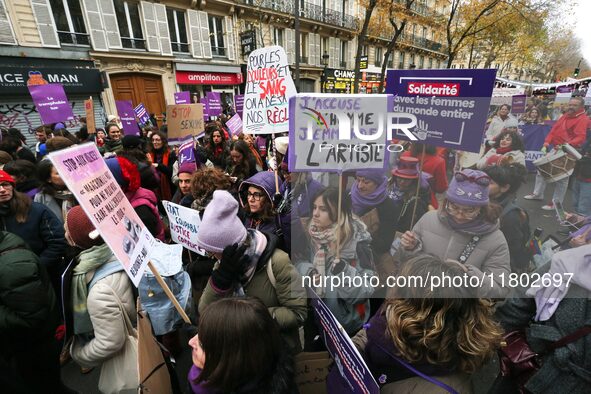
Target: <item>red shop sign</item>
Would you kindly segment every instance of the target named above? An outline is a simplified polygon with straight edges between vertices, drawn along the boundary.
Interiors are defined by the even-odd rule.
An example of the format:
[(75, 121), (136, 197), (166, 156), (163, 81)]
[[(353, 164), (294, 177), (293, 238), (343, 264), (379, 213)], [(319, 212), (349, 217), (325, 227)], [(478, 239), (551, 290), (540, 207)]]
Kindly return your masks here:
[(241, 73), (228, 73), (206, 72), (180, 71), (176, 71), (176, 80), (177, 84), (187, 84), (210, 85), (237, 85), (243, 83), (243, 77)]

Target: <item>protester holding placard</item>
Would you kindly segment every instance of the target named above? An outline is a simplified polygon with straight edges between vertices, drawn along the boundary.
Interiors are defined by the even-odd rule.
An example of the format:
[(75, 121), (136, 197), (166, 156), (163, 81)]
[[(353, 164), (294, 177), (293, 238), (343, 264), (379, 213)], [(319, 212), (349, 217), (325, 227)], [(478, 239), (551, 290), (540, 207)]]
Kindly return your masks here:
[(523, 142), (520, 136), (515, 132), (507, 130), (503, 130), (494, 140), (492, 147), (476, 164), (476, 167), (481, 170), (490, 165), (497, 165), (501, 163), (516, 163), (525, 166), (525, 150)]
[(420, 252), (429, 253), (440, 257), (445, 260), (450, 259), (458, 261), (464, 271), (470, 276), (489, 278), (488, 282), (482, 281), (479, 286), (473, 286), (473, 296), (502, 298), (509, 292), (509, 288), (502, 286), (502, 276), (510, 273), (510, 259), (508, 246), (504, 236), (499, 227), (500, 208), (490, 203), (489, 192), (490, 178), (485, 173), (475, 170), (464, 170), (456, 173), (446, 193), (446, 197), (438, 211), (427, 212), (415, 225), (412, 230), (404, 233), (401, 239), (401, 248), (398, 248), (398, 261), (405, 261)]
[[(122, 363), (117, 366), (130, 375), (128, 381), (139, 385), (139, 378), (137, 374), (137, 355), (132, 355), (122, 349), (127, 349), (130, 334), (128, 324), (136, 321), (136, 310), (132, 284), (122, 265), (117, 259), (109, 247), (98, 234), (93, 234), (95, 228), (81, 207), (77, 205), (68, 212), (65, 224), (66, 238), (71, 246), (75, 246), (81, 249), (73, 274), (71, 288), (73, 311), (73, 330), (75, 335), (70, 350), (73, 359), (83, 367), (96, 367), (108, 362), (113, 363), (115, 358)], [(103, 393), (105, 387), (112, 387), (111, 393), (123, 392), (124, 387), (113, 387), (113, 376), (105, 376), (101, 373), (99, 388)]]
[(99, 148), (99, 152), (104, 156), (109, 156), (117, 153), (123, 149), (121, 140), (122, 136), (122, 132), (119, 125), (116, 123), (108, 123), (105, 128), (107, 136), (104, 140), (103, 146)]
[[(314, 289), (327, 305), (349, 335), (354, 335), (370, 317), (370, 308), (369, 299), (375, 290), (370, 286), (346, 286), (336, 287), (325, 285), (324, 280), (330, 281), (330, 277), (335, 276), (354, 277), (367, 275), (371, 276), (375, 275), (374, 263), (371, 248), (372, 238), (364, 223), (351, 213), (351, 201), (347, 194), (342, 197), (341, 211), (338, 212), (339, 191), (335, 188), (327, 188), (314, 198), (312, 207), (313, 211), (311, 219), (303, 221), (308, 240), (308, 255), (294, 263), (298, 270), (305, 278), (311, 278)], [(309, 321), (305, 328), (306, 349), (313, 347), (313, 340), (317, 333), (317, 327)]]
[(246, 214), (244, 222), (245, 226), (250, 229), (255, 229), (264, 232), (276, 235), (278, 238), (278, 247), (289, 254), (291, 251), (291, 230), (289, 214), (282, 214), (278, 212), (275, 203), (276, 190), (275, 175), (273, 172), (259, 172), (241, 183), (238, 190), (240, 197), (240, 201)]
[(173, 165), (177, 160), (177, 156), (174, 150), (170, 149), (166, 135), (160, 131), (156, 131), (151, 134), (148, 150), (148, 156), (153, 165), (159, 173), (160, 177), (160, 187), (154, 191), (160, 200), (171, 200), (176, 188), (172, 181), (172, 169)]
[(278, 324), (290, 350), (295, 353), (301, 349), (299, 338), (299, 328), (306, 319), (307, 312), (305, 291), (301, 284), (301, 279), (286, 253), (277, 248), (278, 239), (274, 234), (264, 233), (254, 229), (246, 229), (237, 216), (238, 202), (226, 191), (214, 191), (212, 200), (206, 207), (197, 238), (198, 246), (217, 258), (219, 262), (214, 270), (200, 301), (199, 309), (202, 314), (206, 307), (217, 299), (246, 294), (260, 299)]
[(192, 365), (188, 377), (193, 394), (212, 394), (238, 392), (246, 394), (264, 393), (273, 394), (289, 394), (298, 393), (294, 378), (294, 362), (284, 345), (276, 321), (264, 304), (258, 298), (249, 297), (245, 298), (229, 298), (216, 301), (205, 308), (199, 324), (198, 334), (189, 341), (192, 351)]
[[(380, 385), (380, 393), (418, 393), (451, 392), (446, 386), (458, 393), (472, 393), (471, 375), (493, 356), (501, 341), (502, 330), (492, 317), (492, 304), (487, 300), (472, 297), (466, 288), (443, 285), (431, 289), (421, 286), (393, 287), (393, 298), (387, 299), (380, 310), (352, 340), (361, 352), (373, 376)], [(403, 263), (399, 273), (400, 280), (413, 278), (427, 280), (431, 276), (441, 277), (445, 274), (452, 277), (465, 275), (462, 266), (456, 262), (442, 261), (439, 257), (423, 254)]]

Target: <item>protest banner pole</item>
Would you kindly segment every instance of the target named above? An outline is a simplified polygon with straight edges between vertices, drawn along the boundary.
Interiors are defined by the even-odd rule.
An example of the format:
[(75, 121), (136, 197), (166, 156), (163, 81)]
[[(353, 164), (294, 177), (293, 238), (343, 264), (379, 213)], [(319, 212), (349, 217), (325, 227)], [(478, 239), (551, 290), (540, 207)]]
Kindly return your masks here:
[(151, 261), (148, 261), (148, 266), (152, 272), (156, 279), (158, 283), (162, 288), (175, 307), (177, 311), (186, 323), (191, 324), (191, 322), (188, 316), (168, 286), (164, 281), (159, 273), (156, 268)]
[(279, 189), (279, 179), (278, 172), (279, 164), (277, 161), (277, 151), (275, 141), (275, 133), (272, 133), (272, 148), (275, 159), (275, 167), (274, 172), (275, 176), (275, 180), (276, 194), (280, 194)]
[(343, 179), (342, 172), (339, 172), (338, 185), (338, 196), (337, 215), (336, 238), (336, 255), (335, 260), (340, 260), (340, 239), (341, 233), (339, 224), (340, 222), (342, 202), (342, 197)]
[(419, 166), (419, 172), (417, 180), (417, 184), (415, 196), (415, 200), (411, 220), (410, 229), (411, 231), (414, 226), (414, 224), (416, 212), (419, 196), (421, 180), (421, 178), (426, 150), (426, 144), (423, 144), (421, 158)]

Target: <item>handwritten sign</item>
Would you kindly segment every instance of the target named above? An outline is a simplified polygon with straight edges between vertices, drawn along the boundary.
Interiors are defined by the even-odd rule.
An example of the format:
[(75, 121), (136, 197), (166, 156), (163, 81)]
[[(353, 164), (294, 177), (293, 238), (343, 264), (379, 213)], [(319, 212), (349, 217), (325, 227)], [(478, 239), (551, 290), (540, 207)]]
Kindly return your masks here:
[(48, 124), (73, 120), (74, 116), (73, 112), (62, 85), (60, 84), (43, 84), (41, 85), (36, 85), (28, 86), (30, 94), (43, 123)]
[(182, 206), (166, 200), (162, 202), (168, 215), (170, 226), (171, 237), (174, 242), (182, 245), (188, 249), (204, 256), (205, 252), (197, 246), (196, 238), (201, 221), (198, 211), (188, 208)]
[(174, 95), (175, 100), (175, 104), (191, 104), (191, 100), (190, 93), (189, 91), (184, 91), (182, 92), (175, 92)]
[(235, 114), (233, 117), (226, 121), (226, 125), (233, 136), (236, 136), (241, 133), (243, 128), (243, 124), (242, 120), (238, 114)]
[(375, 394), (379, 394), (380, 390), (368, 367), (359, 352), (346, 332), (327, 306), (312, 289), (307, 288), (308, 296), (316, 318), (317, 325), (323, 338), (328, 351), (331, 355), (339, 372), (340, 377), (343, 381), (343, 386), (351, 388), (351, 393)]
[(253, 51), (249, 56), (247, 67), (247, 78), (243, 112), (244, 131), (249, 134), (268, 134), (289, 131), (289, 99), (296, 94), (296, 89), (291, 76), (285, 50), (279, 46), (272, 46)]
[(93, 100), (91, 96), (89, 99), (84, 101), (85, 111), (87, 130), (89, 134), (95, 134), (96, 132), (95, 122), (94, 109)]
[(143, 223), (131, 205), (110, 171), (94, 143), (88, 143), (50, 153), (49, 157), (62, 179), (78, 201), (93, 224), (125, 269), (128, 275), (137, 288), (149, 259), (155, 240)]
[[(290, 119), (289, 166), (291, 171), (342, 171), (369, 168), (384, 168), (387, 162), (388, 152), (399, 148), (396, 144), (391, 147), (387, 143), (388, 134), (386, 130), (388, 108), (393, 98), (387, 95), (339, 94), (298, 94), (290, 100), (292, 117)], [(343, 127), (348, 136), (344, 137), (342, 131)]]
[(123, 130), (125, 135), (139, 135), (139, 127), (137, 123), (136, 118), (135, 112), (131, 100), (117, 100), (116, 105), (117, 111), (122, 124)]
[(173, 140), (181, 141), (184, 137), (198, 134), (204, 130), (203, 109), (203, 104), (183, 104), (179, 105), (171, 105), (167, 106), (167, 113), (168, 135), (169, 140)]
[[(389, 70), (387, 74), (387, 85), (386, 92), (395, 95), (393, 111), (413, 114), (417, 119), (417, 129), (413, 132), (423, 143), (471, 152), (479, 152), (487, 118), (491, 97), (496, 75), (496, 69), (442, 69), (430, 70)], [(409, 139), (402, 133), (397, 133), (394, 138)]]

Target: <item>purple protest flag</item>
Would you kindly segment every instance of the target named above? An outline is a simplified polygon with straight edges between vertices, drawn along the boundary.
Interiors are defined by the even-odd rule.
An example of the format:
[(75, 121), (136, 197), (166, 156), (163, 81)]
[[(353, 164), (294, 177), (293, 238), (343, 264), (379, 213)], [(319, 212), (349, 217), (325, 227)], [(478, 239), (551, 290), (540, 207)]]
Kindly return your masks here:
[(208, 106), (208, 112), (211, 118), (212, 117), (219, 117), (222, 112), (221, 93), (217, 92), (207, 92), (206, 96), (208, 100), (209, 105)]
[(516, 114), (521, 114), (525, 113), (526, 105), (526, 95), (513, 95), (512, 98), (511, 113)]
[(194, 151), (194, 145), (193, 136), (188, 136), (186, 140), (180, 145), (179, 150), (178, 156), (179, 160), (179, 165), (181, 165), (185, 162), (196, 162)]
[(34, 85), (28, 86), (28, 88), (34, 103), (43, 123), (45, 124), (49, 124), (73, 120), (74, 116), (73, 112), (62, 85), (60, 84), (45, 84), (43, 85)]
[(117, 100), (116, 103), (117, 112), (122, 124), (123, 130), (125, 135), (139, 135), (139, 127), (136, 120), (136, 116), (134, 110), (131, 100)]
[(209, 110), (209, 101), (207, 97), (203, 97), (200, 99), (200, 103), (204, 105), (204, 120), (208, 120), (210, 119)]
[(191, 104), (191, 100), (190, 93), (189, 91), (183, 91), (181, 92), (175, 92), (174, 94), (175, 100), (175, 104)]
[(235, 95), (234, 98), (235, 107), (236, 113), (240, 115), (241, 119), (243, 117), (244, 97), (244, 95)]
[(237, 114), (236, 113), (233, 117), (226, 121), (226, 125), (230, 131), (231, 135), (236, 136), (242, 132), (243, 127), (243, 123), (241, 117)]
[[(389, 70), (387, 74), (387, 84), (386, 93), (394, 95), (394, 105), (390, 111), (416, 117), (415, 122), (408, 122), (410, 131), (421, 143), (472, 152), (479, 152), (483, 136), (496, 75), (496, 69), (430, 69), (426, 70)], [(399, 129), (392, 137), (407, 140), (411, 139)]]
[(136, 116), (139, 121), (140, 124), (145, 124), (149, 122), (150, 121), (150, 117), (148, 113), (143, 104), (144, 103), (140, 103), (139, 105), (134, 108), (134, 111)]

